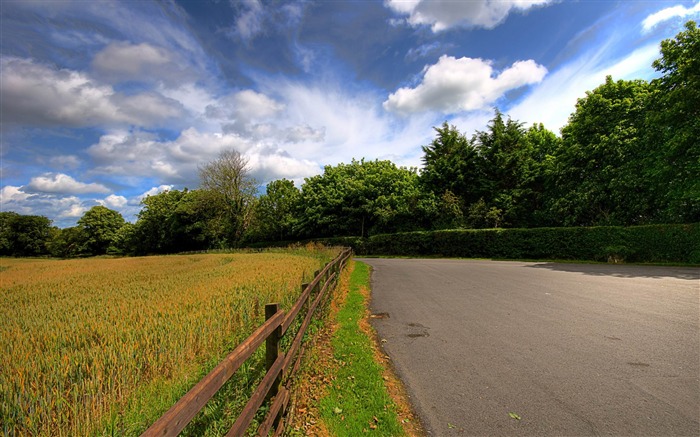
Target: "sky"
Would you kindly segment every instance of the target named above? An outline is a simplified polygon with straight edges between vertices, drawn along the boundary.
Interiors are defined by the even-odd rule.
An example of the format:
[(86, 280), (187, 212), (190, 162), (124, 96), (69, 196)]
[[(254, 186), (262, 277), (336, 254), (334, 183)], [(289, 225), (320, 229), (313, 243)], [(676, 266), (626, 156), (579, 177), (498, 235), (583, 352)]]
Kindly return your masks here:
[(496, 108), (526, 126), (539, 122), (557, 134), (575, 108), (576, 100), (603, 83), (607, 74), (616, 79), (652, 79), (658, 76), (650, 64), (659, 57), (659, 42), (676, 35), (688, 19), (700, 20), (700, 1), (509, 0), (263, 1), (256, 0), (123, 1), (1, 0), (0, 5), (0, 210), (48, 217), (59, 228), (72, 226), (91, 207), (102, 204), (134, 222), (144, 197), (169, 189), (198, 188), (198, 169), (230, 148), (243, 154), (262, 191), (269, 181), (287, 177), (300, 186), (306, 178), (322, 173), (325, 166), (361, 159), (388, 159), (404, 167), (421, 167), (422, 148), (435, 138), (434, 128), (446, 121), (469, 136), (486, 127)]

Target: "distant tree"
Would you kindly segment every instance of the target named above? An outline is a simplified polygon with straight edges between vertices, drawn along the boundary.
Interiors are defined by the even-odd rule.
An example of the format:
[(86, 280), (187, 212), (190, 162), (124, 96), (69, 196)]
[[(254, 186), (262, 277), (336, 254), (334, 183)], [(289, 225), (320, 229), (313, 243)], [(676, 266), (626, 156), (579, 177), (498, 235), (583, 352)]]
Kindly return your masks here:
[(255, 237), (260, 240), (284, 240), (292, 237), (297, 220), (297, 216), (301, 197), (300, 191), (291, 180), (281, 179), (270, 182), (266, 187), (266, 193), (259, 197), (255, 210)]
[(237, 245), (240, 241), (243, 234), (249, 225), (252, 218), (253, 208), (257, 191), (255, 180), (250, 176), (247, 159), (235, 150), (228, 150), (221, 153), (218, 158), (200, 167), (199, 172), (201, 188), (215, 194), (212, 198), (218, 204), (223, 204), (225, 209), (227, 221), (227, 243), (232, 246)]
[(21, 215), (14, 212), (0, 212), (0, 255), (25, 257), (26, 256), (40, 256), (48, 254), (48, 243), (51, 238), (51, 221), (47, 218), (43, 216), (31, 215)]
[(447, 192), (461, 200), (460, 210), (478, 200), (489, 189), (486, 185), (480, 158), (475, 147), (455, 126), (451, 126), (446, 122), (440, 127), (434, 128), (436, 132), (436, 138), (427, 146), (422, 147), (424, 154), (422, 159), (424, 165), (420, 175), (420, 179), (423, 190), (434, 193), (438, 197), (444, 197)]
[(108, 253), (118, 255), (133, 255), (137, 253), (138, 249), (138, 237), (136, 225), (128, 222), (126, 222), (115, 234), (111, 244), (107, 250)]
[(60, 229), (55, 228), (48, 246), (49, 251), (52, 256), (60, 258), (71, 258), (80, 256), (83, 250), (83, 245), (85, 240), (82, 229), (77, 226)]
[(118, 212), (101, 205), (93, 207), (89, 210), (78, 220), (77, 224), (81, 231), (83, 239), (83, 246), (81, 252), (88, 255), (99, 255), (106, 254), (109, 248), (113, 243), (120, 228), (124, 225), (125, 221), (122, 215)]
[(298, 224), (300, 234), (311, 237), (326, 236), (365, 236), (373, 233), (402, 231), (416, 229), (424, 218), (424, 206), (416, 170), (399, 167), (389, 161), (360, 161), (354, 160), (349, 164), (339, 164), (335, 166), (326, 166), (323, 174), (306, 179), (301, 191), (301, 218)]
[(136, 253), (141, 254), (164, 253), (177, 252), (177, 241), (173, 231), (174, 214), (182, 197), (185, 195), (186, 191), (172, 190), (168, 190), (157, 194), (145, 197), (141, 202), (142, 208), (138, 214), (138, 218), (135, 231), (137, 238)]

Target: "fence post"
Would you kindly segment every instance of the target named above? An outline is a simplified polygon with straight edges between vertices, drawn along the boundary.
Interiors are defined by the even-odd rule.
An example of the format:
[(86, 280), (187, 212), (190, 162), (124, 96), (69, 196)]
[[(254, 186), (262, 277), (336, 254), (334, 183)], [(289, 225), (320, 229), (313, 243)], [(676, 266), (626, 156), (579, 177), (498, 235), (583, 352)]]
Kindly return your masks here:
[[(278, 358), (280, 348), (279, 343), (282, 332), (282, 327), (281, 325), (276, 329), (274, 330), (266, 340), (266, 370), (269, 370)], [(265, 305), (265, 318), (267, 320), (274, 316), (279, 310), (279, 303), (271, 303)], [(277, 395), (281, 380), (281, 373), (275, 380), (266, 398), (268, 400)]]

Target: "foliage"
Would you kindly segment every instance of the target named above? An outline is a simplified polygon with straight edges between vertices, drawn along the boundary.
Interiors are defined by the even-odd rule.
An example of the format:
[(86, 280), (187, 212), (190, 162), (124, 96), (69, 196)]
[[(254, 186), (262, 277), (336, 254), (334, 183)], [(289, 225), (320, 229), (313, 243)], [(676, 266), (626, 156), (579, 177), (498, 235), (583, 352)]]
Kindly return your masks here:
[(119, 230), (125, 223), (124, 219), (119, 212), (110, 209), (104, 206), (98, 205), (87, 211), (78, 221), (82, 242), (81, 252), (90, 255), (101, 255), (106, 254), (108, 250), (112, 245)]
[(259, 198), (255, 206), (255, 219), (252, 226), (251, 237), (258, 240), (269, 241), (277, 240), (282, 241), (291, 238), (294, 234), (294, 229), (296, 225), (301, 193), (290, 180), (280, 179), (269, 183), (266, 188), (266, 193)]
[(248, 162), (240, 153), (234, 150), (226, 150), (221, 153), (218, 158), (200, 167), (199, 174), (202, 189), (211, 193), (213, 202), (218, 207), (223, 208), (224, 215), (227, 221), (226, 225), (226, 243), (231, 247), (237, 245), (249, 225), (252, 218), (254, 201), (257, 190), (255, 180), (249, 175)]
[(553, 215), (559, 216), (563, 225), (602, 225), (641, 224), (653, 221), (653, 212), (648, 175), (654, 170), (640, 166), (650, 152), (651, 145), (642, 141), (641, 135), (645, 127), (645, 118), (651, 87), (646, 81), (613, 81), (609, 75), (606, 82), (578, 101), (575, 113), (570, 117), (568, 125), (562, 129), (562, 146), (555, 154), (554, 184), (556, 188), (551, 205)]
[[(101, 258), (74, 260), (4, 260), (0, 293), (0, 350), (4, 357), (0, 371), (0, 433), (12, 435), (138, 435), (168, 409), (196, 382), (264, 320), (264, 303), (275, 301), (287, 310), (299, 295), (299, 284), (329, 260), (329, 254), (297, 248), (293, 253), (230, 254), (109, 259)], [(264, 359), (264, 347), (255, 362), (244, 368), (228, 387), (231, 397), (219, 416), (231, 424), (250, 395), (250, 382), (259, 376), (254, 370)], [(206, 428), (186, 429), (188, 435), (203, 435)]]
[(653, 225), (629, 227), (584, 227), (562, 228), (453, 230), (376, 235), (359, 242), (347, 240), (345, 244), (351, 244), (359, 254), (403, 256), (434, 256), (521, 259), (546, 259), (608, 261), (612, 257), (621, 257), (630, 262), (665, 262), (700, 263), (700, 224), (683, 225)]
[(679, 33), (675, 38), (666, 40), (661, 43), (661, 58), (653, 62), (653, 67), (661, 73), (661, 77), (651, 82), (655, 89), (650, 110), (647, 114), (650, 126), (647, 135), (647, 141), (657, 145), (656, 153), (649, 157), (656, 165), (655, 172), (651, 175), (655, 180), (656, 184), (665, 187), (654, 194), (663, 200), (661, 220), (669, 222), (700, 222), (700, 140), (700, 57), (700, 29), (694, 21), (688, 21), (685, 26), (685, 31)]
[(3, 212), (0, 212), (0, 255), (5, 256), (40, 256), (48, 254), (48, 242), (51, 236), (51, 222), (47, 217), (32, 215), (22, 215), (12, 212)]
[(326, 166), (323, 174), (306, 179), (301, 191), (300, 214), (298, 225), (299, 234), (303, 236), (323, 237), (351, 235), (366, 235), (378, 232), (388, 232), (418, 228), (428, 206), (419, 189), (418, 176), (415, 170), (398, 167), (390, 161), (353, 161), (349, 164), (339, 164), (335, 166)]

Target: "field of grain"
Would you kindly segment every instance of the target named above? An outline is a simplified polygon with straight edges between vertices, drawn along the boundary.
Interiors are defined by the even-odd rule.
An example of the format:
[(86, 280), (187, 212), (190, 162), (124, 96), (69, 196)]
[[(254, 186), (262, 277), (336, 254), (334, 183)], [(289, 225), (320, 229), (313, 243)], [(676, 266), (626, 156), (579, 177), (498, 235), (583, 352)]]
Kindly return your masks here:
[(133, 434), (142, 431), (202, 376), (263, 321), (265, 302), (280, 302), (285, 309), (297, 298), (302, 279), (307, 280), (335, 254), (329, 250), (312, 249), (290, 252), (247, 254), (210, 254), (111, 259), (55, 260), (0, 259), (0, 379), (0, 432), (4, 435), (58, 435)]

